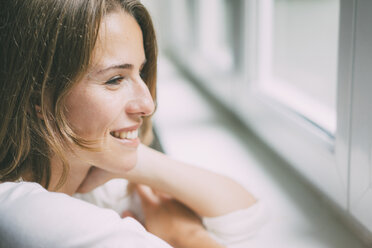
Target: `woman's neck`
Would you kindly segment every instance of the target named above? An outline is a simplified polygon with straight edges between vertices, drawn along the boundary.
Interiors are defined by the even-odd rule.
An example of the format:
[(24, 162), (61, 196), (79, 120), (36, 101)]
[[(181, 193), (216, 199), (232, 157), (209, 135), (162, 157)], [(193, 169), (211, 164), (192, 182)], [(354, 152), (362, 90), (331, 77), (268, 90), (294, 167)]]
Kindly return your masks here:
[(69, 168), (65, 183), (61, 187), (57, 188), (58, 183), (62, 175), (63, 169), (62, 161), (54, 155), (51, 159), (51, 176), (50, 180), (49, 189), (51, 191), (59, 192), (71, 195), (75, 194), (80, 185), (85, 178), (91, 166), (88, 164), (78, 160), (74, 159), (68, 158), (69, 162)]

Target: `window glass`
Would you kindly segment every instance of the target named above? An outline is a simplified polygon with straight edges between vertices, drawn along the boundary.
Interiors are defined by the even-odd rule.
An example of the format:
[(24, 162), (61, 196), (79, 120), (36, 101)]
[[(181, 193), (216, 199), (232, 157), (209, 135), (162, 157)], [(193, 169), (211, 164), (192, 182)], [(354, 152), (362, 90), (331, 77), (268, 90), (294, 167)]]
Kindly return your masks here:
[(186, 49), (191, 49), (194, 44), (194, 40), (195, 32), (193, 23), (189, 20), (193, 20), (194, 18), (192, 6), (194, 1), (192, 0), (179, 0), (175, 1), (171, 1), (169, 7), (171, 8), (170, 15), (170, 20), (173, 20), (169, 23), (170, 29), (173, 34), (172, 34), (174, 41), (173, 43), (177, 45), (177, 47), (183, 47)]
[(233, 65), (233, 54), (230, 33), (231, 28), (230, 26), (231, 22), (228, 12), (227, 4), (225, 0), (204, 0), (202, 1), (198, 1), (199, 19), (198, 26), (199, 24), (199, 40), (198, 45), (202, 56), (212, 64), (220, 69), (228, 71), (232, 69)]
[(336, 107), (338, 35), (339, 11), (339, 0), (262, 0), (260, 6), (260, 40), (259, 44), (260, 48), (259, 58), (260, 62), (259, 74), (260, 82), (265, 90), (270, 92), (283, 102), (302, 114), (330, 131), (334, 132), (336, 119), (335, 113)]

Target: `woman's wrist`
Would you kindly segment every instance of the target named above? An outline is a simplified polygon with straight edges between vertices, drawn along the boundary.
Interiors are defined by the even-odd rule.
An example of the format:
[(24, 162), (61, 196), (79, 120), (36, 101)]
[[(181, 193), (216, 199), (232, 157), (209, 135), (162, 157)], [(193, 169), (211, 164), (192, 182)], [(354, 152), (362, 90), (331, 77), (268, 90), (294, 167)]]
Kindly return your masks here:
[(220, 244), (212, 238), (206, 230), (202, 228), (199, 228), (194, 230), (190, 231), (190, 234), (183, 238), (175, 241), (174, 247), (181, 248), (226, 248)]
[(153, 169), (151, 165), (155, 165), (150, 161), (154, 162), (151, 156), (153, 156), (153, 151), (148, 147), (142, 144), (138, 147), (137, 163), (135, 167), (129, 171), (124, 173), (124, 177), (130, 181), (136, 183), (141, 184), (145, 184), (149, 185), (150, 180), (154, 180), (152, 170)]

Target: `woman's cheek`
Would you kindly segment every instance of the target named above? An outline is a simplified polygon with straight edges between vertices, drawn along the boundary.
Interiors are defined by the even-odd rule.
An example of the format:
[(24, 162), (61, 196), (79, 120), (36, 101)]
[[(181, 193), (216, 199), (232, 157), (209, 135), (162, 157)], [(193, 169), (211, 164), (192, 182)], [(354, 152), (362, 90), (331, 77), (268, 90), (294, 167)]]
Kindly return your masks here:
[(87, 112), (82, 112), (78, 118), (75, 117), (73, 122), (72, 123), (76, 133), (80, 136), (87, 139), (94, 139), (101, 138), (100, 136), (104, 135), (108, 128), (109, 123), (109, 119), (107, 115), (108, 114), (103, 111), (102, 112), (96, 111), (93, 112), (89, 111), (85, 111)]

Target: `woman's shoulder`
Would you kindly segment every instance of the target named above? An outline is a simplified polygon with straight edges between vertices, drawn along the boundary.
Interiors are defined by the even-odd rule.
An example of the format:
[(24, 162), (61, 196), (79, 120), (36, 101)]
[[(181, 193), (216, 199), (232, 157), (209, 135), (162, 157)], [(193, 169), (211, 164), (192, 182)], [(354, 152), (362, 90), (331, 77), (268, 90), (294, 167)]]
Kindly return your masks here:
[(31, 182), (5, 182), (0, 184), (0, 215), (6, 211), (9, 217), (14, 212), (18, 215), (25, 213), (23, 212), (37, 214), (39, 217), (51, 215), (56, 216), (61, 216), (66, 215), (73, 216), (78, 215), (83, 217), (92, 213), (98, 212), (102, 215), (112, 215), (116, 217), (117, 215), (114, 211), (100, 208), (88, 202), (80, 200), (63, 193), (51, 192), (42, 187), (40, 184)]
[(62, 193), (49, 192), (37, 183), (21, 182), (13, 183), (0, 183), (0, 247), (120, 247), (125, 242), (131, 245), (127, 247), (137, 247), (138, 243), (141, 247), (150, 247), (151, 242), (155, 242), (156, 247), (168, 247), (165, 243), (150, 234), (135, 220), (131, 218), (121, 219), (119, 215), (112, 210), (100, 208), (92, 204), (85, 202)]
[(49, 205), (54, 202), (61, 201), (69, 201), (69, 196), (65, 194), (61, 193), (52, 192), (48, 191), (39, 184), (32, 182), (25, 182), (6, 182), (0, 183), (0, 210), (11, 207), (14, 208), (17, 206), (25, 206), (22, 204), (34, 204), (41, 205), (45, 204)]
[(4, 203), (8, 202), (9, 203), (12, 201), (25, 199), (23, 197), (30, 194), (39, 193), (45, 191), (46, 191), (41, 185), (36, 183), (30, 182), (2, 182), (4, 183), (0, 183), (0, 202)]
[(38, 216), (40, 221), (42, 216), (47, 216), (54, 211), (54, 213), (61, 212), (69, 212), (70, 207), (76, 207), (87, 203), (79, 203), (78, 200), (62, 193), (50, 192), (37, 183), (29, 182), (4, 182), (0, 184), (0, 206), (1, 226), (3, 222), (8, 220), (14, 220), (20, 218), (24, 218), (24, 222), (33, 218), (32, 216)]

